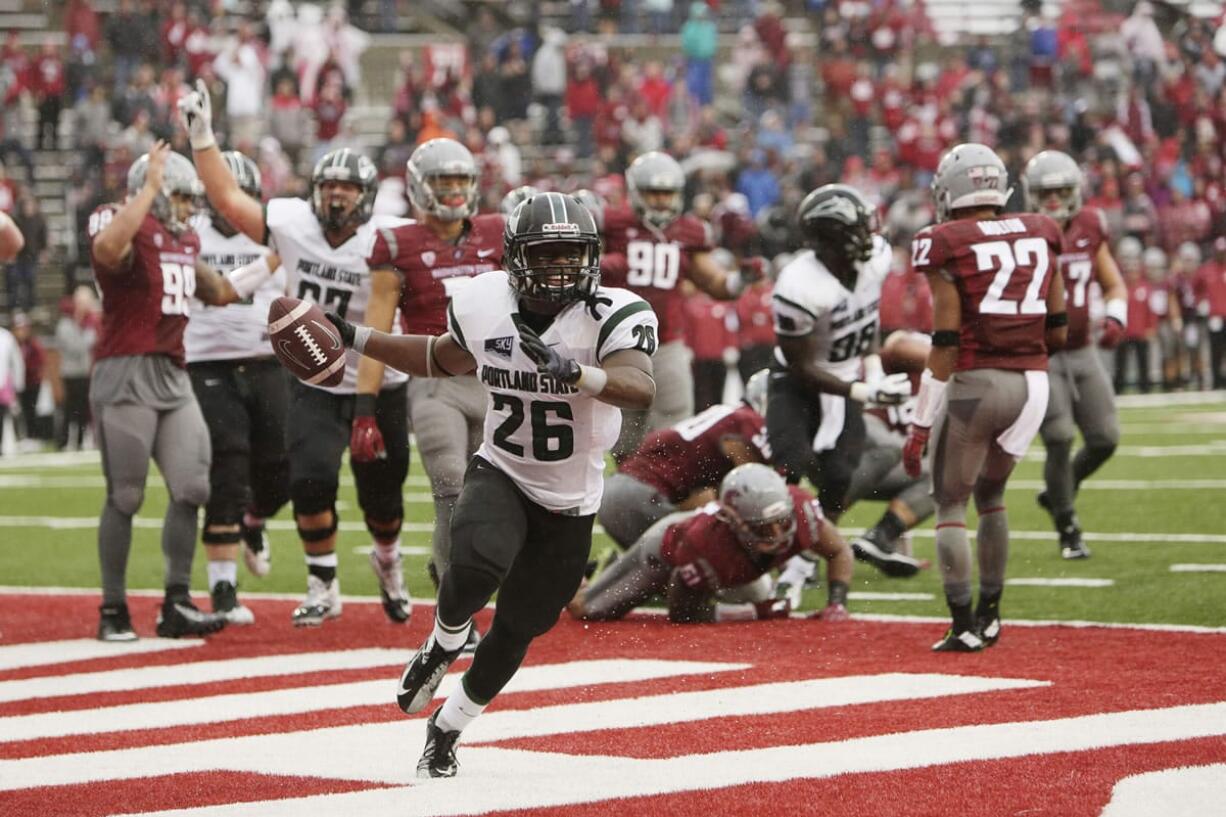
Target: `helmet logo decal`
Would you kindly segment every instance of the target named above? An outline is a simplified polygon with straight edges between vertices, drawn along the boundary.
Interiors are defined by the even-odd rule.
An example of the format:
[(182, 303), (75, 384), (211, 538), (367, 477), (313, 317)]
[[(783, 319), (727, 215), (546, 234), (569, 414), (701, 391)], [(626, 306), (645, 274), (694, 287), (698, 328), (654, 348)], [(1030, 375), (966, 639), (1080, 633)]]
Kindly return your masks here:
[(433, 266), (436, 260), (436, 253), (433, 251), (426, 251), (421, 253), (421, 259), (424, 265), (428, 267)]
[(546, 233), (564, 235), (577, 236), (581, 232), (577, 224), (566, 222), (559, 222), (557, 223), (547, 223), (542, 225), (542, 231)]

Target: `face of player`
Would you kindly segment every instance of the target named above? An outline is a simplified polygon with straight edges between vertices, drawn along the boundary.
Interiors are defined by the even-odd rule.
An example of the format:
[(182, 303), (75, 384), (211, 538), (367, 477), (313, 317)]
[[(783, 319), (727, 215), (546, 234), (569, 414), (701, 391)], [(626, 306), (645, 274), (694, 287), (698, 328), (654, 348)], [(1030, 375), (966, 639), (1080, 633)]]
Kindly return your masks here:
[(647, 207), (654, 210), (664, 210), (675, 206), (678, 195), (677, 191), (669, 190), (644, 190), (642, 196), (643, 200)]
[(462, 207), (467, 203), (474, 181), (471, 176), (460, 174), (446, 174), (435, 176), (431, 179), (431, 187), (436, 199), (440, 205), (447, 207)]
[(330, 223), (335, 224), (345, 223), (356, 207), (362, 193), (362, 188), (358, 183), (333, 180), (326, 180), (320, 186), (321, 203)]
[(524, 299), (531, 310), (543, 314), (555, 314), (578, 297), (575, 288), (583, 269), (587, 264), (587, 251), (582, 245), (572, 242), (549, 242), (529, 246), (526, 250), (528, 285), (522, 290)]
[(792, 517), (788, 516), (780, 519), (745, 525), (747, 535), (754, 549), (763, 554), (775, 553), (787, 545), (791, 538), (792, 532)]
[(1043, 213), (1048, 214), (1058, 213), (1066, 208), (1074, 193), (1074, 187), (1061, 187), (1059, 188), (1051, 188), (1041, 191), (1040, 205)]
[(195, 212), (197, 203), (195, 198), (189, 195), (180, 193), (175, 193), (170, 196), (170, 206), (174, 219), (182, 224), (187, 223)]

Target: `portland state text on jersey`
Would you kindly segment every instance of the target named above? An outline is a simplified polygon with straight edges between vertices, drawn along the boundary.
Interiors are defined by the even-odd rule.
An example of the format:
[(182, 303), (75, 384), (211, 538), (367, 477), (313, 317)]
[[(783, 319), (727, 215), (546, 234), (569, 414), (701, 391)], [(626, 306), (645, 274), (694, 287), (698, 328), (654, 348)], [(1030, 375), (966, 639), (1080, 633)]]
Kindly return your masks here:
[(326, 281), (333, 281), (349, 287), (360, 287), (367, 274), (363, 272), (357, 272), (301, 258), (297, 262), (297, 272), (302, 275)]
[(561, 395), (570, 395), (578, 393), (578, 389), (561, 382), (548, 374), (515, 369), (507, 369), (486, 364), (481, 367), (480, 379), (483, 384), (493, 389)]

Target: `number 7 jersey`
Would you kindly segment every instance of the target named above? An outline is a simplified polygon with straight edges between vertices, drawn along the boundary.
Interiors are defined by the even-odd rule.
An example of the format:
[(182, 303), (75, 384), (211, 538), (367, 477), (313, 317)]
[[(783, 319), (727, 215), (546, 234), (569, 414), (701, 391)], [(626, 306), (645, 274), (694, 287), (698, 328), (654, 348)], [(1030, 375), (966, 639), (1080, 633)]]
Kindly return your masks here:
[(1014, 370), (1047, 370), (1046, 299), (1062, 248), (1061, 228), (1048, 215), (1024, 213), (988, 219), (962, 219), (929, 226), (917, 233), (912, 244), (912, 262), (916, 271), (928, 274), (939, 273), (956, 285), (961, 300), (961, 333), (956, 370), (991, 368)]
[[(475, 374), (486, 390), (488, 399), (483, 442), (477, 454), (505, 472), (532, 501), (551, 511), (571, 515), (591, 515), (598, 510), (603, 490), (604, 456), (619, 436), (621, 410), (541, 373), (521, 349), (517, 327), (518, 299), (505, 271), (497, 270), (480, 275), (453, 296), (448, 313), (448, 332), (477, 362)], [(652, 354), (656, 347), (657, 318), (648, 303), (627, 290), (600, 287), (591, 303), (579, 301), (564, 308), (540, 335), (544, 342), (582, 365), (599, 366), (611, 353), (632, 348)]]

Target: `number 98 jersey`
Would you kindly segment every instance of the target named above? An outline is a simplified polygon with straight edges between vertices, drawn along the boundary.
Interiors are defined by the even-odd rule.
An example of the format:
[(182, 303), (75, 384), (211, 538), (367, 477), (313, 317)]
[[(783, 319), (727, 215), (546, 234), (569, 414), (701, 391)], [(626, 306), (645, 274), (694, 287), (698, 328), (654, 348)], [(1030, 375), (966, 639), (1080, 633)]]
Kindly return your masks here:
[(197, 233), (189, 229), (177, 234), (170, 232), (151, 214), (147, 214), (132, 240), (128, 264), (117, 268), (104, 267), (93, 254), (93, 243), (119, 209), (119, 205), (103, 205), (92, 213), (88, 222), (92, 264), (101, 294), (103, 311), (101, 333), (95, 348), (95, 358), (156, 354), (166, 355), (179, 366), (184, 366), (184, 332), (188, 322), (189, 302), (195, 290), (195, 263), (201, 249)]
[[(455, 294), (448, 310), (448, 333), (477, 360), (475, 374), (488, 393), (483, 442), (477, 454), (507, 474), (530, 500), (553, 512), (578, 516), (596, 513), (603, 493), (604, 456), (619, 436), (621, 410), (537, 371), (537, 365), (521, 350), (517, 325), (518, 300), (505, 271), (485, 272)], [(658, 323), (649, 304), (626, 289), (599, 287), (591, 304), (580, 300), (564, 308), (540, 335), (545, 343), (582, 365), (599, 366), (611, 353), (634, 348), (649, 354), (655, 352)]]
[(1014, 370), (1047, 370), (1046, 298), (1062, 247), (1061, 229), (1050, 217), (1032, 212), (979, 220), (960, 219), (926, 227), (914, 236), (911, 260), (916, 271), (928, 274), (938, 272), (957, 286), (961, 303), (961, 331), (956, 370), (991, 368)]
[[(367, 260), (372, 250), (378, 229), (409, 224), (408, 220), (377, 214), (360, 226), (354, 235), (335, 248), (330, 245), (317, 218), (306, 200), (294, 198), (278, 198), (268, 201), (265, 218), (268, 242), (280, 256), (286, 277), (287, 294), (317, 304), (324, 310), (335, 312), (355, 324), (363, 324), (371, 290)], [(314, 387), (338, 394), (353, 394), (356, 390), (356, 376), (360, 355), (349, 349), (344, 379), (335, 387)], [(407, 375), (388, 367), (384, 373), (383, 389), (407, 381)], [(401, 334), (399, 315), (393, 319), (391, 334)]]
[[(859, 379), (861, 358), (871, 347), (878, 328), (882, 286), (890, 270), (892, 253), (888, 242), (875, 235), (873, 253), (869, 260), (860, 264), (853, 290), (847, 289), (810, 250), (802, 252), (781, 270), (773, 291), (772, 304), (776, 335), (798, 337), (816, 334), (818, 343), (816, 366), (844, 380)], [(781, 350), (776, 348), (775, 355), (779, 365), (788, 365)]]

